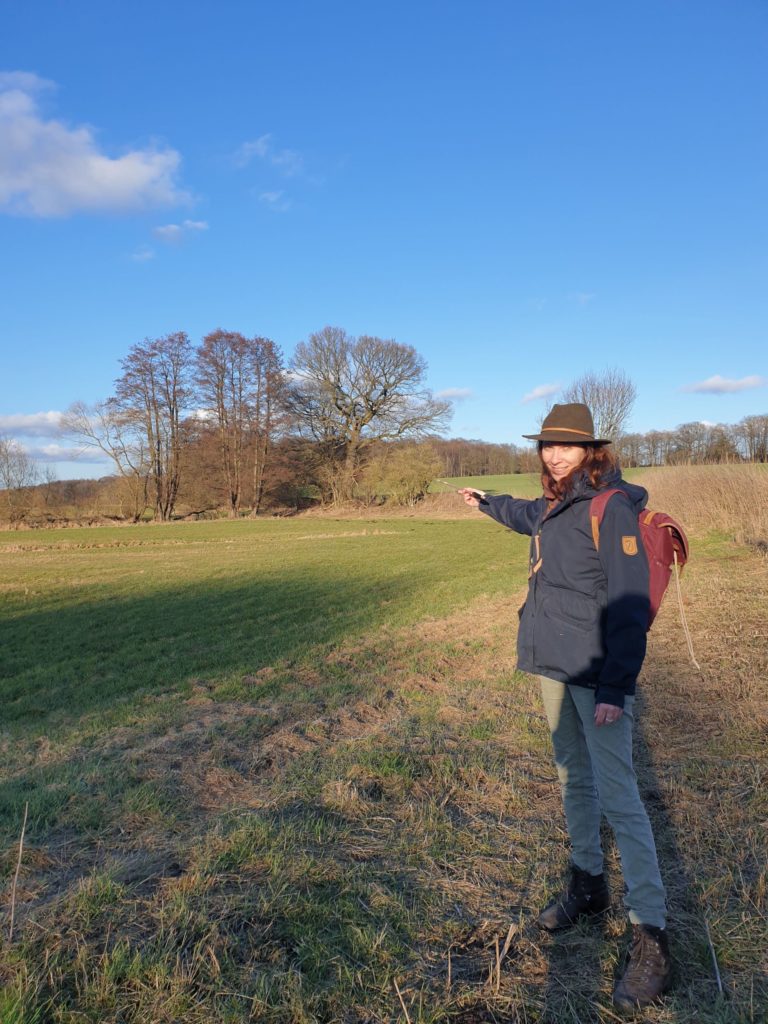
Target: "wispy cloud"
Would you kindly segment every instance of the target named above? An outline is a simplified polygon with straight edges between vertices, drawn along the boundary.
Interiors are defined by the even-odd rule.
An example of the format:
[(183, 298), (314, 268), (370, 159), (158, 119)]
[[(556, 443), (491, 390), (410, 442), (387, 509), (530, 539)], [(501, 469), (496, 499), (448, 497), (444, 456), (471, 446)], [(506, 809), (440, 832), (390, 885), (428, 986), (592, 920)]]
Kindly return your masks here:
[(291, 208), (291, 201), (286, 197), (283, 190), (276, 190), (274, 191), (266, 191), (259, 194), (259, 201), (271, 209), (276, 212), (285, 212)]
[(556, 394), (561, 388), (560, 383), (554, 384), (546, 384), (540, 385), (534, 388), (522, 398), (522, 403), (525, 404), (538, 400), (546, 399)]
[(460, 402), (471, 398), (474, 394), (472, 390), (468, 388), (449, 387), (436, 393), (435, 397), (439, 399)]
[(703, 381), (684, 386), (681, 390), (688, 392), (714, 394), (729, 394), (762, 387), (768, 384), (768, 378), (756, 375), (748, 376), (739, 379), (727, 378), (720, 375), (715, 375)]
[(191, 197), (176, 184), (181, 154), (170, 148), (133, 149), (113, 158), (102, 151), (97, 142), (93, 128), (87, 125), (73, 125), (44, 117), (39, 106), (39, 96), (55, 89), (55, 84), (30, 72), (14, 71), (0, 73), (0, 136), (4, 140), (0, 152), (0, 211), (36, 217), (62, 217), (78, 212), (128, 211), (186, 202)]
[(0, 92), (17, 90), (27, 94), (35, 94), (48, 91), (55, 91), (57, 87), (55, 82), (41, 77), (34, 73), (22, 71), (11, 71), (7, 72), (0, 72)]
[(213, 409), (199, 408), (191, 411), (189, 417), (194, 420), (202, 422), (208, 422), (214, 420), (216, 415)]
[(131, 259), (136, 262), (147, 262), (153, 260), (156, 256), (156, 251), (149, 246), (141, 246), (131, 254)]
[(295, 150), (284, 148), (277, 148), (274, 144), (271, 133), (267, 133), (254, 140), (243, 143), (232, 157), (236, 167), (245, 168), (255, 159), (261, 161), (274, 167), (287, 177), (292, 177), (299, 174), (303, 171), (304, 161), (302, 155)]
[(596, 293), (592, 292), (578, 291), (571, 293), (569, 297), (579, 305), (585, 305), (591, 302), (596, 297)]
[(208, 230), (209, 226), (206, 221), (196, 221), (187, 219), (180, 223), (173, 223), (161, 226), (155, 227), (152, 232), (154, 236), (165, 243), (176, 244), (192, 234)]
[(83, 462), (101, 464), (107, 464), (109, 460), (104, 456), (97, 455), (90, 451), (86, 455), (82, 448), (69, 447), (54, 443), (35, 446), (24, 445), (25, 451), (34, 461), (51, 462)]
[(10, 414), (0, 415), (0, 433), (21, 437), (50, 437), (59, 433), (61, 422), (62, 412), (52, 411), (27, 414)]

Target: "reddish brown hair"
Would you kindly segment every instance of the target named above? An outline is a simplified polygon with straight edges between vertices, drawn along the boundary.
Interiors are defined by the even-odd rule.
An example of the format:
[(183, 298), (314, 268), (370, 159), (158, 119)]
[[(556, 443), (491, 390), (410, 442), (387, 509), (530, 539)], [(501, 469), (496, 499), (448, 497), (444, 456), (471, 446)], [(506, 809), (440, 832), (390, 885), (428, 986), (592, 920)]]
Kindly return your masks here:
[(551, 476), (542, 459), (542, 451), (544, 442), (538, 442), (538, 452), (542, 466), (541, 481), (546, 494), (551, 494), (560, 501), (569, 494), (573, 486), (575, 477), (582, 473), (586, 473), (593, 488), (598, 491), (603, 485), (603, 479), (618, 467), (618, 462), (616, 457), (607, 445), (582, 445), (586, 451), (585, 459), (565, 477), (558, 482)]

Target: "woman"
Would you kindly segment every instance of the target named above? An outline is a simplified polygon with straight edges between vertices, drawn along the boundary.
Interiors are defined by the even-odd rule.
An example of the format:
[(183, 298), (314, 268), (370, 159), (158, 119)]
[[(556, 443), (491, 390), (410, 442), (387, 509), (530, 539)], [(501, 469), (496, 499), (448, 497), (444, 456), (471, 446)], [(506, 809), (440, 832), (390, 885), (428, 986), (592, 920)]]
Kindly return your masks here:
[[(579, 919), (604, 912), (609, 905), (600, 838), (601, 813), (613, 827), (621, 857), (632, 936), (627, 967), (613, 994), (618, 1008), (633, 1009), (656, 1000), (669, 986), (671, 969), (666, 927), (666, 905), (651, 827), (639, 795), (632, 760), (632, 728), (635, 685), (644, 658), (649, 617), (649, 569), (638, 526), (638, 514), (648, 500), (646, 490), (623, 481), (607, 440), (595, 438), (592, 414), (585, 404), (554, 405), (538, 435), (524, 435), (538, 442), (544, 497), (532, 500), (488, 496), (466, 488), (460, 491), (466, 502), (514, 531), (532, 536), (528, 596), (519, 617), (518, 668), (538, 675), (552, 738), (571, 846), (571, 876), (564, 892), (539, 914), (538, 925), (551, 931), (569, 927)], [(620, 488), (607, 503), (596, 546), (590, 515), (590, 501), (601, 488)]]

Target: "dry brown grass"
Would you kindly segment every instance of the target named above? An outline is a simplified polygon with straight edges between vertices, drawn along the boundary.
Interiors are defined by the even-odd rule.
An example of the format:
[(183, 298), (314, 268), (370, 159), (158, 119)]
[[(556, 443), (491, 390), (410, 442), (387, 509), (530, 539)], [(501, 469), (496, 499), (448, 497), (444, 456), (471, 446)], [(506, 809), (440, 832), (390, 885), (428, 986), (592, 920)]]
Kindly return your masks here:
[(678, 518), (687, 529), (700, 531), (715, 530), (723, 532), (738, 542), (752, 545), (764, 553), (768, 552), (768, 467), (757, 465), (705, 465), (656, 468), (648, 470), (636, 478), (637, 482), (648, 488), (651, 508), (663, 509)]

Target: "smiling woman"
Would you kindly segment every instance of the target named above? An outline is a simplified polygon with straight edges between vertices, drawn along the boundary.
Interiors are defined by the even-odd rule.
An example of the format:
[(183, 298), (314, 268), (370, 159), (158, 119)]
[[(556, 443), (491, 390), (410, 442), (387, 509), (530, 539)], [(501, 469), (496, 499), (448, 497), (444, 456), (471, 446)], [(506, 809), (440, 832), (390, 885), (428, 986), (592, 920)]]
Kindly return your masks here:
[(544, 442), (541, 446), (541, 459), (555, 481), (559, 481), (565, 478), (578, 466), (583, 462), (586, 456), (586, 449), (579, 445), (564, 445)]
[[(525, 436), (538, 443), (544, 495), (536, 500), (483, 496), (464, 488), (464, 500), (512, 530), (531, 536), (529, 588), (518, 631), (518, 667), (540, 677), (542, 697), (550, 728), (572, 850), (571, 877), (566, 889), (539, 914), (538, 924), (549, 932), (570, 927), (578, 920), (603, 913), (609, 906), (609, 892), (604, 876), (599, 824), (603, 813), (614, 828), (627, 889), (626, 903), (634, 932), (628, 966), (614, 993), (614, 1005), (626, 1009), (654, 1002), (669, 986), (671, 969), (666, 927), (666, 906), (651, 827), (639, 795), (632, 763), (632, 723), (636, 682), (645, 654), (649, 604), (649, 568), (639, 535), (638, 512), (647, 502), (646, 490), (623, 481), (606, 439), (596, 438), (590, 408), (580, 403), (553, 406), (539, 434)], [(608, 504), (597, 550), (590, 520), (592, 498), (607, 487), (624, 493)]]

